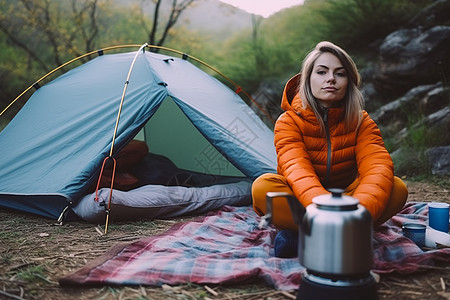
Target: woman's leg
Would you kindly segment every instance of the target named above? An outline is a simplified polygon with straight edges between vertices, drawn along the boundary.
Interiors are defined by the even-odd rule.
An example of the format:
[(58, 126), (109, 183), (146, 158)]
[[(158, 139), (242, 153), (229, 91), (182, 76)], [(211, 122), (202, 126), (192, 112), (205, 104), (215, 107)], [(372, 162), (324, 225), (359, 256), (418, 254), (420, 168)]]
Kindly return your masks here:
[[(293, 193), (286, 180), (284, 177), (278, 174), (267, 173), (260, 176), (254, 181), (252, 187), (253, 207), (256, 213), (261, 216), (266, 214), (266, 194), (269, 192), (284, 192), (292, 194)], [(272, 224), (281, 229), (288, 229), (298, 231), (298, 225), (294, 222), (287, 199), (277, 198), (273, 200), (272, 209)]]
[[(387, 205), (384, 210), (380, 217), (376, 220), (374, 220), (374, 227), (378, 226), (385, 222), (395, 215), (402, 209), (406, 202), (408, 194), (407, 188), (403, 181), (398, 177), (394, 176), (394, 181), (390, 199), (387, 203)], [(352, 195), (355, 190), (359, 184), (359, 180), (358, 178), (346, 189), (345, 194)]]
[[(293, 193), (286, 180), (284, 177), (278, 174), (267, 173), (262, 175), (255, 180), (252, 187), (253, 207), (256, 212), (257, 213), (262, 216), (266, 213), (266, 196), (267, 192), (286, 192), (292, 194)], [(398, 213), (402, 209), (406, 202), (408, 194), (407, 188), (403, 181), (394, 175), (394, 182), (390, 198), (385, 209), (380, 217), (374, 221), (374, 225), (376, 226), (380, 225)], [(286, 200), (285, 200), (279, 198), (274, 200), (272, 215), (272, 223), (279, 228), (282, 229), (298, 230), (298, 226), (293, 220), (289, 205)], [(357, 178), (346, 190), (346, 195), (352, 195), (359, 183)]]
[(393, 188), (391, 193), (391, 197), (387, 204), (387, 205), (382, 214), (374, 223), (375, 227), (380, 225), (388, 220), (393, 216), (397, 214), (404, 206), (406, 202), (408, 195), (408, 191), (406, 186), (404, 182), (398, 177), (394, 176), (394, 183)]

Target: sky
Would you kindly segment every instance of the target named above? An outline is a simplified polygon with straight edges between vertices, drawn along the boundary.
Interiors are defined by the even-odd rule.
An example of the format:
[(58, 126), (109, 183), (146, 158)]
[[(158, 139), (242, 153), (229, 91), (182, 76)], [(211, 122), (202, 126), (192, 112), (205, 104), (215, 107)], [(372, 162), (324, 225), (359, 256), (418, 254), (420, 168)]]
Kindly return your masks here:
[(224, 2), (240, 8), (250, 13), (261, 15), (264, 17), (267, 17), (277, 12), (282, 9), (296, 5), (299, 5), (303, 3), (303, 0), (221, 0), (219, 1)]

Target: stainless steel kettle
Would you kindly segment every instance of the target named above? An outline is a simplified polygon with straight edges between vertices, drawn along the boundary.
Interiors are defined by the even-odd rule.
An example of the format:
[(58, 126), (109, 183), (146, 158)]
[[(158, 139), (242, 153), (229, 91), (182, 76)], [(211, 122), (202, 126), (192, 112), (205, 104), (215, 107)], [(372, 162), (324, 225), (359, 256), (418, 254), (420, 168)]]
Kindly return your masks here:
[(293, 195), (286, 193), (267, 193), (267, 212), (264, 218), (269, 220), (272, 216), (272, 203), (273, 199), (282, 197), (287, 199), (295, 222), (299, 225), (299, 242), (298, 249), (299, 261), (310, 273), (328, 277), (353, 277), (362, 276), (369, 273), (372, 267), (373, 259), (372, 237), (373, 233), (371, 215), (355, 198), (342, 195), (343, 190), (330, 189), (331, 194), (325, 194), (314, 198), (311, 204), (305, 209)]

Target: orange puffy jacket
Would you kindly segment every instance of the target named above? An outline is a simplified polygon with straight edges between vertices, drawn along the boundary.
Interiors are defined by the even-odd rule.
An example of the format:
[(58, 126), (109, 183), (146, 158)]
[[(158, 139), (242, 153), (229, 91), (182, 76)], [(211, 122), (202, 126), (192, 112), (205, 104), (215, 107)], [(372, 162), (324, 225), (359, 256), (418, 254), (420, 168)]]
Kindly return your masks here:
[(312, 110), (302, 108), (300, 96), (297, 91), (298, 79), (298, 74), (288, 82), (284, 90), (281, 107), (286, 111), (277, 120), (274, 131), (278, 163), (278, 168), (277, 172), (286, 178), (295, 195), (305, 207), (311, 203), (314, 197), (328, 193), (327, 188), (340, 188), (345, 189), (358, 178), (359, 184), (352, 196), (359, 200), (362, 205), (368, 209), (374, 219), (378, 218), (383, 211), (390, 196), (393, 184), (393, 162), (384, 145), (380, 131), (375, 123), (364, 110), (363, 113), (363, 120), (357, 131), (347, 132), (342, 121), (343, 108), (328, 108), (328, 129), (326, 134), (320, 133), (318, 120)]

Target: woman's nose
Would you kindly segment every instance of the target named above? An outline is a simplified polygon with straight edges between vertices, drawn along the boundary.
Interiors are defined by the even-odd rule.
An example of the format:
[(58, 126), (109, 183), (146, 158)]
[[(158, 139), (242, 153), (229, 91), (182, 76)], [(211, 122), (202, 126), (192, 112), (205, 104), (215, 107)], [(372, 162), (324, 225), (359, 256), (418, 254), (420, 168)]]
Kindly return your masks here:
[(330, 73), (327, 78), (327, 82), (335, 82), (335, 78), (334, 74), (332, 74)]

